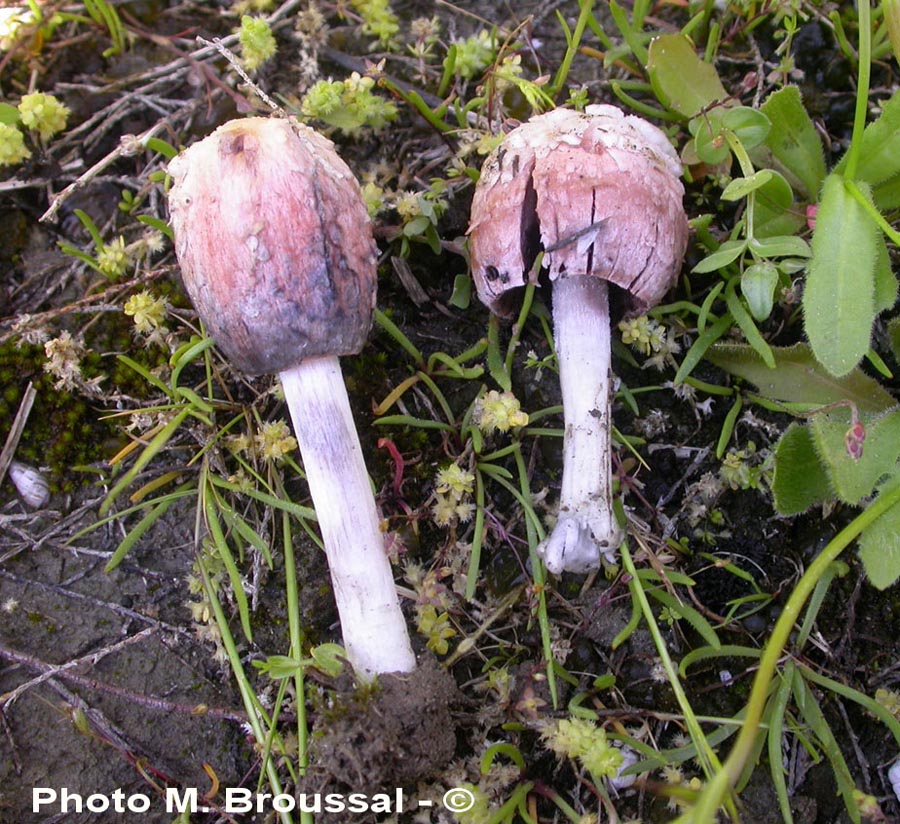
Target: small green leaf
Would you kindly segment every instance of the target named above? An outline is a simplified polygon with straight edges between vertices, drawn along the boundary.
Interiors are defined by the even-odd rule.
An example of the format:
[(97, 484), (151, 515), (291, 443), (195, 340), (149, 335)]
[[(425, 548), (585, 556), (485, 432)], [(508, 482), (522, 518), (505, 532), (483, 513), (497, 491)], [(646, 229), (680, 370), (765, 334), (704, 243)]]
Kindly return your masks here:
[(667, 34), (652, 39), (648, 51), (647, 70), (652, 88), (660, 102), (667, 108), (689, 118), (712, 104), (727, 99), (728, 95), (714, 67), (699, 57), (693, 44), (686, 36), (679, 34)]
[(710, 348), (717, 341), (731, 328), (734, 318), (728, 313), (726, 313), (705, 329), (696, 339), (686, 354), (676, 374), (674, 381), (676, 385), (683, 383)]
[(487, 363), (490, 374), (503, 391), (511, 391), (512, 385), (510, 376), (507, 370), (505, 360), (501, 352), (499, 336), (499, 321), (496, 315), (492, 315), (489, 322), (488, 333)]
[(269, 656), (264, 660), (254, 660), (252, 663), (255, 668), (265, 673), (271, 678), (275, 680), (279, 680), (294, 677), (302, 666), (302, 662), (294, 659), (288, 656), (275, 654)]
[(334, 643), (324, 643), (310, 649), (310, 654), (315, 668), (332, 677), (337, 677), (343, 669), (344, 663), (346, 659), (346, 653), (343, 647)]
[(735, 281), (731, 280), (726, 288), (725, 293), (725, 300), (731, 314), (743, 333), (747, 341), (760, 356), (765, 364), (771, 369), (775, 369), (775, 360), (769, 345), (762, 336), (749, 314), (736, 294)]
[(137, 219), (141, 223), (150, 227), (158, 231), (171, 240), (174, 240), (174, 233), (167, 221), (155, 217), (151, 215), (140, 215)]
[(734, 178), (723, 190), (721, 194), (721, 199), (727, 201), (735, 201), (743, 198), (752, 192), (761, 188), (772, 179), (775, 173), (770, 170), (762, 169), (747, 177)]
[(768, 117), (772, 127), (764, 143), (786, 175), (800, 182), (809, 201), (816, 199), (826, 175), (826, 168), (822, 144), (814, 125), (803, 105), (800, 92), (796, 86), (786, 86), (767, 97), (760, 110)]
[(693, 273), (701, 274), (716, 271), (726, 266), (734, 261), (744, 252), (747, 247), (747, 240), (731, 240), (724, 243), (717, 249), (697, 264), (692, 270)]
[(763, 261), (746, 268), (741, 276), (741, 291), (746, 301), (751, 314), (755, 320), (761, 322), (767, 319), (771, 313), (773, 307), (775, 290), (779, 279), (779, 275), (777, 267), (769, 261)]
[(776, 257), (802, 257), (807, 258), (811, 256), (812, 251), (808, 243), (803, 239), (794, 235), (784, 235), (761, 238), (754, 238), (749, 243), (750, 250), (761, 257), (769, 258)]
[(460, 309), (467, 309), (471, 303), (472, 280), (468, 274), (458, 274), (454, 279), (453, 291), (449, 301), (450, 305)]
[(173, 146), (164, 140), (157, 138), (149, 138), (146, 143), (147, 149), (162, 154), (166, 159), (171, 160), (178, 154), (178, 150)]
[[(889, 180), (900, 173), (900, 92), (895, 92), (889, 100), (882, 105), (881, 115), (866, 127), (863, 135), (856, 172), (856, 180), (866, 182), (874, 186)], [(846, 154), (834, 170), (841, 174), (846, 166)]]
[[(859, 553), (867, 575), (872, 584), (879, 589), (885, 589), (895, 583), (900, 577), (900, 505), (895, 505), (877, 519), (859, 537)], [(890, 483), (891, 488), (895, 486), (900, 480), (895, 476)]]
[(808, 427), (792, 423), (781, 437), (775, 451), (775, 464), (772, 488), (775, 509), (781, 515), (790, 516), (802, 513), (817, 505), (829, 500), (834, 496), (829, 484), (826, 468), (816, 451), (813, 437)]
[(883, 212), (889, 211), (900, 208), (900, 174), (893, 177), (874, 186), (872, 193), (875, 203), (879, 210)]
[[(868, 351), (875, 317), (874, 288), (878, 227), (862, 205), (849, 193), (840, 174), (832, 174), (825, 181), (812, 241), (812, 259), (808, 268), (803, 303), (806, 334), (817, 357), (830, 373), (839, 377), (848, 373)], [(863, 193), (868, 194), (867, 186), (859, 184)]]
[(771, 174), (770, 180), (758, 190), (756, 195), (753, 222), (754, 236), (759, 239), (775, 236), (794, 236), (805, 224), (805, 215), (795, 205), (793, 189), (784, 176), (776, 171), (769, 170)]
[(669, 609), (670, 613), (678, 619), (683, 619), (693, 627), (709, 646), (716, 649), (720, 647), (721, 643), (712, 625), (695, 609), (684, 603), (670, 593), (660, 588), (649, 588), (647, 593)]
[(767, 368), (760, 357), (749, 345), (718, 344), (707, 352), (706, 357), (713, 364), (756, 385), (760, 393), (771, 400), (783, 403), (800, 403), (815, 407), (843, 400), (852, 401), (861, 413), (876, 413), (885, 411), (896, 405), (896, 400), (875, 380), (867, 376), (858, 368), (839, 378), (832, 376), (818, 363), (807, 345), (800, 343), (788, 348), (772, 347), (776, 369)]
[(846, 503), (857, 506), (863, 498), (871, 495), (880, 480), (896, 471), (898, 458), (900, 454), (900, 408), (895, 408), (880, 416), (864, 419), (866, 436), (861, 457), (855, 461), (847, 452), (844, 438), (851, 424), (849, 409), (841, 408), (815, 415), (810, 426), (820, 458), (827, 467), (830, 480), (837, 496)]
[(6, 103), (0, 103), (0, 124), (13, 125), (17, 124), (21, 118), (17, 107)]
[(694, 118), (689, 125), (690, 130), (694, 138), (693, 147), (699, 160), (710, 165), (715, 166), (722, 164), (730, 157), (731, 149), (724, 134), (721, 122), (721, 111), (715, 111)]
[(883, 235), (879, 233), (877, 240), (877, 254), (875, 270), (875, 313), (880, 313), (893, 307), (898, 297), (898, 281), (893, 272), (889, 252)]
[(723, 114), (722, 125), (733, 133), (746, 149), (751, 149), (763, 143), (771, 130), (771, 125), (765, 114), (760, 111), (744, 106), (730, 108)]

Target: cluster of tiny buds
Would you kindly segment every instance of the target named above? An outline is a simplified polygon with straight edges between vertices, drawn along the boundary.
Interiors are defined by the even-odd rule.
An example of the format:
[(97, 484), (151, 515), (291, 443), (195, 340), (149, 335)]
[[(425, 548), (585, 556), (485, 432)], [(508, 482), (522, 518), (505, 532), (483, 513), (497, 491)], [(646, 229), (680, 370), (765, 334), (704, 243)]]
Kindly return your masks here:
[(845, 447), (848, 454), (854, 461), (858, 461), (862, 457), (863, 451), (863, 446), (866, 436), (866, 431), (864, 425), (856, 419), (845, 434), (844, 439)]

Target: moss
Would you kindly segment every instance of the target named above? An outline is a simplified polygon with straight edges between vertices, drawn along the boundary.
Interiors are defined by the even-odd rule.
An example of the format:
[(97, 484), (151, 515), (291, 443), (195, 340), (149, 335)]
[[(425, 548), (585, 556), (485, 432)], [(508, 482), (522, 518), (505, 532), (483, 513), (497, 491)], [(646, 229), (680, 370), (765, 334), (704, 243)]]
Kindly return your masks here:
[(103, 457), (103, 446), (114, 432), (110, 424), (101, 420), (95, 409), (81, 396), (54, 387), (54, 378), (43, 371), (44, 355), (42, 347), (28, 344), (18, 349), (12, 341), (0, 346), (0, 381), (4, 386), (0, 401), (0, 432), (6, 433), (10, 429), (26, 386), (31, 382), (36, 390), (35, 401), (16, 453), (18, 459), (30, 464), (49, 467), (51, 487), (56, 491), (67, 489), (71, 481), (70, 468), (75, 465), (95, 462)]

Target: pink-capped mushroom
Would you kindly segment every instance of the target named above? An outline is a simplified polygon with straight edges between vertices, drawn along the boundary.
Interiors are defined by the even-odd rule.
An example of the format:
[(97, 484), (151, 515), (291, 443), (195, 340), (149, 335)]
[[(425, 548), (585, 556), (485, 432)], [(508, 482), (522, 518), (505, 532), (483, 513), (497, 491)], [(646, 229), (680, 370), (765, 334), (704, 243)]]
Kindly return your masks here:
[(279, 373), (295, 431), (326, 552), (347, 656), (356, 673), (366, 681), (381, 673), (413, 671), (416, 664), (398, 597), (370, 482), (337, 357), (361, 351), (371, 326), (376, 290), (376, 248), (369, 219), (357, 181), (328, 140), (306, 127), (285, 119), (248, 118), (229, 122), (176, 157), (168, 167), (174, 181), (168, 198), (176, 250), (186, 288), (213, 339), (236, 368), (250, 375)]
[(649, 122), (608, 105), (589, 106), (584, 113), (560, 109), (535, 117), (508, 133), (484, 164), (473, 200), (469, 233), (472, 272), (480, 299), (497, 315), (512, 315), (520, 288), (546, 274), (552, 286), (552, 309), (564, 413), (563, 471), (557, 524), (538, 550), (550, 572), (586, 572), (600, 567), (602, 558), (612, 559), (624, 536), (612, 506), (609, 283), (629, 314), (640, 314), (658, 303), (677, 279), (689, 237), (679, 159), (664, 133)]

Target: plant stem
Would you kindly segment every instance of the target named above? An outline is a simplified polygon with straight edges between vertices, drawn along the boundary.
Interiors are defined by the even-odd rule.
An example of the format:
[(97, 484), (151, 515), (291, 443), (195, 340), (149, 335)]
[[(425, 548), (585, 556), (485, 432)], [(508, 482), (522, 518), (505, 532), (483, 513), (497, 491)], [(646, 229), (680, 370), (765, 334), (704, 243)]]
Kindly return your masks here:
[(706, 738), (679, 679), (677, 670), (668, 652), (666, 642), (660, 631), (627, 546), (627, 542), (623, 542), (621, 549), (623, 568), (631, 577), (629, 585), (640, 606), (643, 615), (666, 673), (670, 685), (681, 710), (690, 735), (698, 754), (697, 759), (706, 776), (711, 775), (722, 766)]
[[(270, 723), (246, 675), (237, 646), (230, 631), (230, 625), (202, 558), (198, 557), (199, 561), (198, 566), (203, 586), (221, 636), (222, 644), (227, 654), (254, 736), (259, 743), (266, 742)], [(275, 762), (270, 758), (265, 761), (264, 767), (273, 795), (278, 795), (283, 792)], [(291, 816), (286, 811), (279, 811), (279, 817), (283, 824), (293, 824)], [(208, 494), (209, 490), (205, 478), (201, 486), (201, 494)]]
[(858, 46), (859, 58), (855, 113), (850, 146), (848, 150), (845, 171), (845, 178), (852, 181), (855, 177), (857, 167), (862, 147), (862, 138), (866, 123), (867, 109), (871, 70), (871, 14), (868, 0), (858, 0), (858, 11), (859, 42)]
[(832, 539), (802, 576), (788, 599), (764, 649), (748, 701), (743, 725), (732, 750), (721, 769), (703, 791), (696, 804), (682, 820), (698, 824), (715, 821), (716, 811), (741, 774), (754, 748), (771, 681), (805, 603), (818, 582), (827, 572), (831, 563), (869, 526), (889, 509), (900, 503), (900, 484), (885, 491), (865, 510)]
[(563, 571), (584, 572), (599, 568), (603, 556), (611, 556), (621, 542), (622, 534), (613, 513), (611, 491), (611, 405), (609, 387), (611, 355), (607, 283), (599, 277), (559, 277), (553, 284), (554, 335), (558, 361), (564, 413), (564, 443), (563, 470), (558, 521), (552, 533), (538, 548), (547, 569), (556, 574)]
[[(293, 539), (288, 512), (282, 512), (282, 518), (285, 570), (285, 581), (291, 657), (299, 661), (303, 658), (302, 640), (303, 632), (300, 622), (299, 595), (293, 546)], [(305, 777), (308, 767), (308, 731), (305, 690), (305, 668), (301, 665), (297, 670), (294, 680), (298, 743), (297, 767), (299, 776)], [(313, 824), (312, 813), (303, 810), (300, 815), (302, 824)]]
[(401, 610), (370, 482), (337, 357), (310, 358), (280, 375), (299, 446), (327, 556), (347, 656), (357, 674), (367, 681), (380, 673), (412, 671), (416, 664), (403, 614)]

